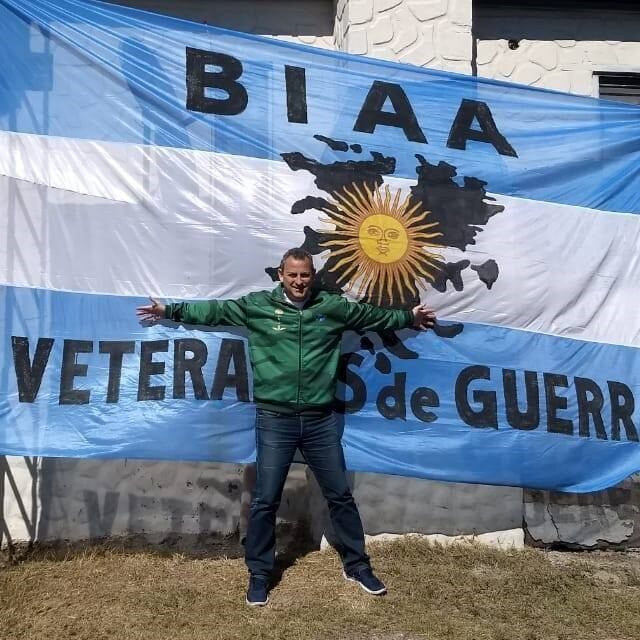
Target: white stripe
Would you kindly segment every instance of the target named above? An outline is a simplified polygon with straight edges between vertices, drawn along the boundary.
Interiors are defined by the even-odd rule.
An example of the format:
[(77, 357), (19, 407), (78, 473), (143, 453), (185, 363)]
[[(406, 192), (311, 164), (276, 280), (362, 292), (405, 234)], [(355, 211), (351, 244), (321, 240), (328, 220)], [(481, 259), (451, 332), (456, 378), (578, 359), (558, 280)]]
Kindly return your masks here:
[[(284, 249), (302, 244), (304, 225), (317, 229), (329, 229), (314, 210), (295, 216), (290, 213), (292, 203), (309, 195), (323, 196), (307, 171), (293, 172), (282, 162), (188, 150), (5, 133), (0, 135), (0, 232), (7, 241), (0, 248), (0, 282), (10, 285), (135, 296), (151, 294), (172, 298), (232, 297), (273, 285), (263, 268), (276, 265)], [(463, 271), (464, 291), (441, 294), (429, 288), (423, 298), (445, 318), (492, 324), (593, 341), (640, 346), (640, 317), (635, 293), (640, 277), (640, 216), (608, 213), (570, 206), (495, 195), (506, 210), (494, 216), (477, 236), (477, 244), (464, 252), (449, 248), (441, 253), (445, 260), (469, 259), (476, 266), (493, 257), (501, 271), (490, 291), (470, 268)], [(385, 179), (407, 193), (411, 179)]]
[(494, 217), (477, 237), (477, 245), (460, 255), (477, 264), (491, 257), (497, 261), (500, 271), (498, 279), (489, 292), (472, 270), (464, 271), (464, 291), (445, 296), (440, 307), (441, 313), (462, 320), (495, 324), (554, 335), (593, 341), (640, 346), (640, 313), (637, 301), (637, 286), (640, 276), (640, 215), (605, 213), (584, 208), (509, 197), (498, 195), (496, 201), (505, 206), (505, 210)]

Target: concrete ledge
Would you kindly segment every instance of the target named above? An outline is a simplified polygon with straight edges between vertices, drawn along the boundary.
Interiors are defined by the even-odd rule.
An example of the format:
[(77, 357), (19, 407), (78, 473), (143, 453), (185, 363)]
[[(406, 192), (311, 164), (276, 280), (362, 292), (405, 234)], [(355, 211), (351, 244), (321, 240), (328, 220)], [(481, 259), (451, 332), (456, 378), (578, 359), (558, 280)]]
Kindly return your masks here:
[[(486, 533), (476, 535), (459, 535), (451, 536), (443, 534), (425, 534), (415, 533), (399, 534), (385, 533), (365, 536), (366, 542), (383, 542), (401, 539), (420, 539), (444, 546), (449, 546), (457, 544), (466, 544), (479, 543), (494, 548), (505, 550), (524, 549), (524, 531), (520, 528)], [(322, 536), (320, 547), (323, 550), (331, 547), (326, 537)]]

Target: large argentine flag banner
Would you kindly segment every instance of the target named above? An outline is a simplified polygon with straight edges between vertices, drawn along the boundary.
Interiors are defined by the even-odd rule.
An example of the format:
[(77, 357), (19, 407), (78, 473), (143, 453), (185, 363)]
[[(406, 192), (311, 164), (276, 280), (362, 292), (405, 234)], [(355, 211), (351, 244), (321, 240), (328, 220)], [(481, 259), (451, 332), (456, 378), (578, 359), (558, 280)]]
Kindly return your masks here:
[(345, 334), (341, 396), (345, 422), (343, 442), (349, 468), (427, 478), (580, 491), (603, 489), (640, 470), (640, 215), (640, 108), (319, 50), (87, 0), (0, 0), (0, 453), (16, 455), (147, 458), (244, 462), (254, 457), (251, 373), (244, 336), (225, 327), (139, 326), (133, 311), (150, 295), (169, 300), (231, 298), (274, 286), (275, 269), (285, 249), (301, 245), (314, 254), (321, 284), (350, 297), (389, 307), (410, 307), (420, 301), (435, 307), (441, 322), (434, 333)]

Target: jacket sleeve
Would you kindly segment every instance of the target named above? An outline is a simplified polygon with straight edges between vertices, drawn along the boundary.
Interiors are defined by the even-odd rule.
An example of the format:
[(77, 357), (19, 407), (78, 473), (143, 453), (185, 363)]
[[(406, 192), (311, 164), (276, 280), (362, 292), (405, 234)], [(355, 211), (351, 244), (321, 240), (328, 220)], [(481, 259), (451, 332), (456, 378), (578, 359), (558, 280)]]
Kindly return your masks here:
[(246, 326), (247, 318), (247, 299), (243, 297), (235, 300), (215, 300), (200, 302), (183, 302), (167, 304), (165, 308), (165, 318), (184, 323), (215, 326)]
[(411, 311), (405, 310), (384, 309), (376, 306), (364, 303), (354, 303), (344, 299), (344, 303), (346, 308), (345, 315), (345, 328), (360, 331), (372, 331), (393, 330), (405, 328), (409, 327), (413, 325), (413, 315)]

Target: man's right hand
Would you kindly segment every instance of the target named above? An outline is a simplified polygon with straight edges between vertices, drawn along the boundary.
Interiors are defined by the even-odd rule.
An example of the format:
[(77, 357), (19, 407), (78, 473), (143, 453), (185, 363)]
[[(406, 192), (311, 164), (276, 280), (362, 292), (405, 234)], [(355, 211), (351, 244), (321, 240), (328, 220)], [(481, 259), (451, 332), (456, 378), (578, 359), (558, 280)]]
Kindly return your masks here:
[(412, 312), (414, 319), (413, 327), (416, 329), (421, 330), (433, 329), (436, 321), (435, 312), (431, 309), (422, 304), (412, 308)]
[(165, 305), (150, 297), (151, 304), (137, 307), (136, 314), (141, 322), (155, 323), (165, 318)]

